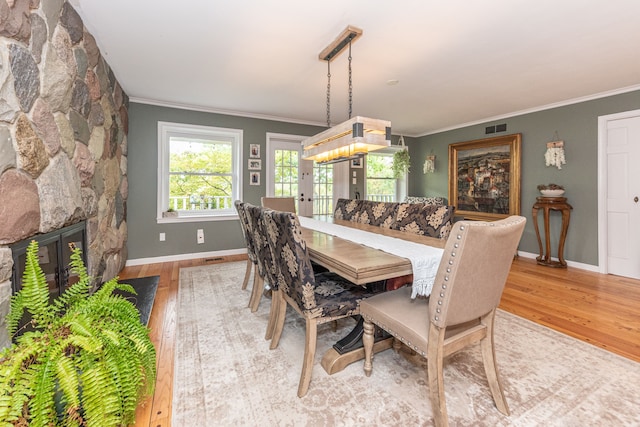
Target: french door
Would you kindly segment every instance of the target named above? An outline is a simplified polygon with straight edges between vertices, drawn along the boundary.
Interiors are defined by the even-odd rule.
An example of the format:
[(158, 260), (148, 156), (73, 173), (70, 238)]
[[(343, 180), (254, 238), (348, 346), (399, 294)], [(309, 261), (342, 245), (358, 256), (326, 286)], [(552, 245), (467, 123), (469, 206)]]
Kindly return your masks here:
[(305, 137), (292, 135), (274, 134), (267, 134), (267, 154), (266, 158), (267, 182), (267, 196), (274, 197), (294, 197), (296, 201), (296, 212), (302, 216), (325, 215), (333, 212), (333, 188), (334, 182), (332, 165), (320, 165), (308, 160), (302, 160), (302, 147), (301, 142)]

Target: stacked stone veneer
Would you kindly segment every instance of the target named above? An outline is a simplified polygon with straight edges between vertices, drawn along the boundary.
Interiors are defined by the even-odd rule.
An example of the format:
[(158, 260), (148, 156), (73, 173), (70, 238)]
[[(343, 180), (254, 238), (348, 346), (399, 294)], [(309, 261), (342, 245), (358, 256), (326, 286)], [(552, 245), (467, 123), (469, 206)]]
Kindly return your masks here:
[(83, 220), (87, 221), (87, 256), (89, 273), (97, 280), (111, 279), (123, 267), (126, 260), (127, 139), (128, 116), (127, 111), (128, 99), (76, 11), (65, 0), (0, 0), (0, 347), (9, 343), (4, 320), (8, 311), (11, 288), (12, 257), (9, 245), (40, 233), (46, 233)]

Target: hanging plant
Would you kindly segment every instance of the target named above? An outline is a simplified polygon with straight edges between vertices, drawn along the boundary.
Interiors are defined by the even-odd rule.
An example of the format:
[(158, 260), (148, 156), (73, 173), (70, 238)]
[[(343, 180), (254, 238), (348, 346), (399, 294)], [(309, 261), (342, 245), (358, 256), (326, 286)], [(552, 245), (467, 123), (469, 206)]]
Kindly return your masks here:
[(401, 178), (405, 174), (409, 172), (410, 166), (410, 158), (409, 153), (407, 147), (401, 150), (394, 153), (393, 158), (393, 171), (395, 179)]

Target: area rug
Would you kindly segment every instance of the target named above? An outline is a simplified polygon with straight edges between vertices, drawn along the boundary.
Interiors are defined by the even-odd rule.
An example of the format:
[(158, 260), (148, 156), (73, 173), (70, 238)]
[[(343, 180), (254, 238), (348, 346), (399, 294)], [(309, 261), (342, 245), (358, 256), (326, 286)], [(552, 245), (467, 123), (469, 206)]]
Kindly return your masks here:
[[(270, 300), (263, 298), (258, 311), (252, 314), (247, 307), (250, 290), (240, 290), (246, 263), (238, 262), (181, 269), (177, 314), (177, 328), (172, 410), (173, 426), (427, 426), (433, 425), (431, 406), (429, 401), (425, 370), (390, 349), (375, 355), (372, 377), (363, 375), (362, 362), (356, 362), (334, 375), (328, 375), (320, 365), (322, 354), (355, 325), (352, 319), (345, 319), (334, 333), (330, 324), (319, 331), (316, 360), (309, 392), (303, 399), (296, 396), (302, 361), (305, 324), (295, 312), (289, 311), (279, 347), (269, 351), (269, 342), (264, 339)], [(511, 415), (503, 416), (494, 406), (483, 371), (479, 345), (453, 355), (445, 361), (445, 386), (450, 425), (456, 426), (640, 426), (640, 364), (500, 310), (496, 320), (496, 354)]]

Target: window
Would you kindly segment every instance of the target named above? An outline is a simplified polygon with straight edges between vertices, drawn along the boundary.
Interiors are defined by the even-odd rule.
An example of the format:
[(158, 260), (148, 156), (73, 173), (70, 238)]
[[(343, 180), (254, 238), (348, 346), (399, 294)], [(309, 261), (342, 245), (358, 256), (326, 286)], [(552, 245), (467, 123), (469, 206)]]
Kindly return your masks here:
[(198, 221), (209, 219), (227, 219), (234, 218), (236, 214), (233, 202), (238, 199), (242, 199), (242, 130), (163, 122), (158, 122), (159, 146), (158, 221), (175, 221), (176, 219), (163, 218), (163, 212), (171, 209), (178, 213), (177, 220)]
[(393, 146), (390, 148), (369, 153), (366, 160), (366, 199), (375, 201), (394, 202), (403, 200), (406, 194), (406, 176), (398, 179), (394, 178), (392, 165), (393, 163), (393, 155), (396, 150)]

